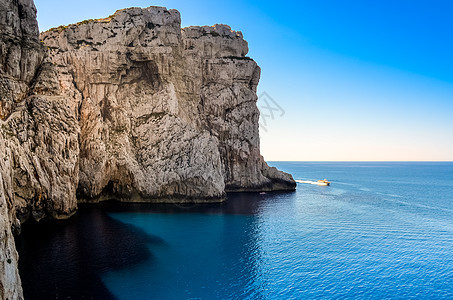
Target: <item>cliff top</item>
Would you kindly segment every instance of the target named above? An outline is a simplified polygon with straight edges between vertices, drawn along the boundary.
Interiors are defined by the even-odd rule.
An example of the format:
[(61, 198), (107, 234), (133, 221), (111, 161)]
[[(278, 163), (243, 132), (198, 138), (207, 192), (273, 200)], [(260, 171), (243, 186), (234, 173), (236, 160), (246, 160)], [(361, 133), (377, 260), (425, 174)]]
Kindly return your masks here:
[(211, 26), (192, 26), (181, 29), (181, 17), (179, 12), (173, 8), (169, 10), (164, 7), (151, 6), (146, 8), (129, 8), (116, 11), (113, 15), (105, 18), (87, 20), (73, 24), (57, 27), (41, 33), (40, 38), (48, 47), (65, 51), (81, 49), (85, 51), (116, 51), (121, 47), (131, 48), (138, 47), (146, 52), (161, 53), (170, 53), (174, 47), (183, 47), (188, 51), (204, 53), (203, 57), (244, 57), (248, 52), (248, 43), (244, 40), (242, 32), (232, 30), (230, 26), (222, 24), (218, 24)]
[[(82, 25), (100, 23), (109, 23), (113, 21), (123, 22), (125, 18), (141, 16), (142, 15), (172, 15), (176, 17), (178, 23), (181, 24), (181, 20), (179, 11), (175, 9), (167, 9), (166, 7), (154, 6), (150, 6), (145, 8), (136, 7), (132, 7), (118, 10), (113, 14), (105, 18), (91, 19), (84, 20), (76, 23), (55, 27), (40, 33), (42, 34), (50, 32), (56, 32), (60, 33), (65, 30), (78, 27)], [(182, 28), (188, 38), (194, 38), (202, 36), (210, 35), (215, 37), (219, 36), (231, 38), (239, 38), (243, 39), (243, 35), (241, 31), (233, 31), (230, 26), (225, 24), (214, 24), (216, 25), (194, 26), (190, 26)]]
[(174, 14), (179, 16), (179, 24), (180, 22), (180, 14), (178, 10), (172, 9), (168, 10), (166, 7), (152, 6), (146, 7), (148, 8), (132, 7), (118, 10), (110, 16), (103, 18), (93, 19), (89, 19), (81, 21), (76, 23), (65, 25), (59, 25), (61, 26), (51, 28), (41, 33), (45, 33), (55, 31), (61, 32), (69, 28), (72, 28), (87, 24), (104, 23), (109, 23), (116, 20), (122, 16), (136, 16), (150, 14), (156, 15), (157, 14), (170, 14), (175, 13)]

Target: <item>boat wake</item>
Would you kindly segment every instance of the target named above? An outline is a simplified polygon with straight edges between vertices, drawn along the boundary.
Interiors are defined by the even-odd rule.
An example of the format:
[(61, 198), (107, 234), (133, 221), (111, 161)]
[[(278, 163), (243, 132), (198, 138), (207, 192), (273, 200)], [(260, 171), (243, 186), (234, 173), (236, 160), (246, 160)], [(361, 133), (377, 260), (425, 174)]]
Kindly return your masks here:
[(330, 184), (330, 182), (325, 179), (323, 180), (314, 181), (300, 180), (294, 180), (298, 183), (304, 183), (316, 185), (321, 186), (329, 186)]

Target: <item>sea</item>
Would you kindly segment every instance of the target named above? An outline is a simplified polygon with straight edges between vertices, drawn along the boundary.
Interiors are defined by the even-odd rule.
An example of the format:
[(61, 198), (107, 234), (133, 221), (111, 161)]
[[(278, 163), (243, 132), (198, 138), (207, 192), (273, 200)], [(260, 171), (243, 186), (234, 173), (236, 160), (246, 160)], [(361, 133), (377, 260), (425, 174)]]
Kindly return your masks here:
[(83, 205), (74, 217), (65, 221), (24, 224), (16, 243), (20, 257), (19, 264), (25, 299), (395, 299), (453, 299), (453, 162), (270, 162), (274, 166), (292, 174), (295, 179), (306, 180), (328, 179), (331, 183), (329, 187), (299, 183), (295, 192), (229, 194), (227, 202), (220, 204), (195, 205), (165, 204), (131, 204), (108, 202), (97, 205)]

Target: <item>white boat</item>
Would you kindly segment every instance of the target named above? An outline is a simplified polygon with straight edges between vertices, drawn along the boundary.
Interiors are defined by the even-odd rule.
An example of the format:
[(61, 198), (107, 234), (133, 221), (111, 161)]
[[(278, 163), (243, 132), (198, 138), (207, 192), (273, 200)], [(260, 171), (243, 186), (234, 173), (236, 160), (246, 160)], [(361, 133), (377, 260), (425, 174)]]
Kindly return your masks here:
[(330, 186), (330, 182), (325, 179), (323, 180), (319, 180), (313, 184), (315, 184), (321, 186)]
[(299, 183), (304, 183), (316, 185), (321, 186), (330, 186), (330, 182), (325, 179), (324, 180), (312, 181), (298, 180), (294, 180)]

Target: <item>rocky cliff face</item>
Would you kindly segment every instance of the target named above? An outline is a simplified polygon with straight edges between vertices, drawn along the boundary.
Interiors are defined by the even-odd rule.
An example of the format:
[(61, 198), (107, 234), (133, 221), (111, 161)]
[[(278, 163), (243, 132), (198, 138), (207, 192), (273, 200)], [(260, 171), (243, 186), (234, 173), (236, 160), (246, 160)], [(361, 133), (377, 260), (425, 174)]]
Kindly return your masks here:
[(73, 98), (59, 93), (57, 89), (49, 90), (52, 82), (56, 83), (56, 75), (46, 57), (46, 50), (40, 41), (35, 8), (32, 0), (1, 0), (0, 5), (0, 50), (1, 54), (0, 73), (0, 127), (5, 143), (3, 147), (10, 149), (13, 201), (19, 219), (24, 220), (33, 214), (33, 218), (40, 219), (46, 215), (55, 218), (69, 215), (75, 211), (77, 204), (75, 192), (78, 185), (79, 125), (76, 115), (70, 107), (74, 102)]
[(19, 222), (16, 218), (13, 183), (13, 156), (10, 143), (16, 146), (17, 137), (10, 133), (9, 123), (4, 122), (28, 95), (30, 83), (34, 77), (44, 54), (38, 40), (38, 28), (36, 20), (36, 11), (32, 1), (0, 1), (0, 108), (0, 299), (22, 299), (21, 283), (17, 267), (18, 256), (15, 247), (12, 232), (13, 227), (17, 228)]
[(80, 199), (96, 200), (112, 196), (129, 201), (199, 201), (223, 199), (225, 191), (246, 191), (295, 189), (291, 176), (269, 168), (260, 155), (258, 125), (259, 113), (256, 106), (256, 89), (261, 71), (256, 63), (246, 56), (248, 47), (240, 32), (232, 31), (227, 25), (181, 28), (179, 11), (157, 7), (150, 7), (145, 9), (135, 8), (122, 10), (107, 18), (56, 28), (41, 34), (42, 41), (49, 49), (49, 61), (55, 68), (60, 89), (57, 94), (76, 95), (73, 107), (77, 109), (81, 127), (80, 144), (80, 177), (78, 193)]
[(17, 257), (12, 232), (20, 231), (20, 223), (31, 217), (35, 219), (68, 217), (75, 212), (79, 201), (97, 201), (114, 198), (125, 201), (176, 202), (202, 202), (223, 201), (226, 191), (255, 191), (294, 190), (295, 184), (290, 175), (267, 166), (259, 152), (258, 117), (256, 90), (261, 71), (254, 61), (246, 56), (248, 47), (240, 32), (232, 31), (227, 25), (181, 28), (179, 12), (158, 7), (124, 9), (105, 19), (91, 20), (47, 31), (39, 36), (33, 0), (0, 0), (0, 272), (0, 299), (18, 299), (23, 298), (17, 268)]
[(11, 230), (13, 224), (15, 220), (12, 189), (11, 177), (11, 152), (5, 144), (4, 137), (0, 134), (0, 219), (0, 299), (19, 299), (23, 298), (22, 293), (21, 283), (17, 267), (18, 265), (18, 255), (15, 247), (14, 240)]

